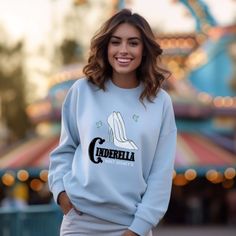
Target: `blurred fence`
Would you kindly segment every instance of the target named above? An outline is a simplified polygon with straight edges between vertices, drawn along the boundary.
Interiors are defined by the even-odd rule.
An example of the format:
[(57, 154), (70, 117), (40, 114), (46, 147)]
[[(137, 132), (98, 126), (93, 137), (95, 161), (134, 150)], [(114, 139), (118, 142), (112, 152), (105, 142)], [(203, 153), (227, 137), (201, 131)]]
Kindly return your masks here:
[(60, 224), (62, 219), (62, 215), (60, 211), (57, 206), (53, 205), (38, 205), (36, 206), (29, 206), (22, 210), (8, 209), (0, 209), (0, 236), (43, 236), (58, 236), (60, 229)]

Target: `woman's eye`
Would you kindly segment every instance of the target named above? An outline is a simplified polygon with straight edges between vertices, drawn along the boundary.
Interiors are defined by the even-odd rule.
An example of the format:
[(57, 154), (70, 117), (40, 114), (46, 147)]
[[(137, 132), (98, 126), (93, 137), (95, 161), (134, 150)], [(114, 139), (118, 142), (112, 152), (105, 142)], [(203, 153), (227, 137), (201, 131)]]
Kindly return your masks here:
[(119, 43), (119, 41), (111, 41), (109, 42), (113, 45), (118, 45)]
[(138, 42), (134, 41), (133, 43), (132, 40), (129, 44), (132, 46), (137, 46), (138, 44)]

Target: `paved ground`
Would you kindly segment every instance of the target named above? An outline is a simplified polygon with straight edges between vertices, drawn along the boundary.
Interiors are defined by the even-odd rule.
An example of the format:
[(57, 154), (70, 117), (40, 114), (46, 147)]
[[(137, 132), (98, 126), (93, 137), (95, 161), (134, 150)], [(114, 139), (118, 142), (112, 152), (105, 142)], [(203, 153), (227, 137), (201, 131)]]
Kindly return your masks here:
[(153, 236), (236, 236), (236, 225), (235, 227), (229, 226), (221, 227), (219, 226), (207, 227), (201, 226), (203, 227), (198, 227), (192, 226), (194, 227), (186, 226), (161, 226), (158, 228), (154, 230)]

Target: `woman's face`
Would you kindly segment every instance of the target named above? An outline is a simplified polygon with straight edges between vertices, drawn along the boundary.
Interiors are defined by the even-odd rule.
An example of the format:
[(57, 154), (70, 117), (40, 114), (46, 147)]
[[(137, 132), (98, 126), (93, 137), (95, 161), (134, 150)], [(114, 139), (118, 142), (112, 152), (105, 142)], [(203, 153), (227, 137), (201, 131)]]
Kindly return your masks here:
[(113, 69), (113, 74), (122, 75), (136, 75), (136, 70), (139, 66), (142, 60), (143, 48), (143, 44), (139, 30), (135, 27), (128, 23), (124, 23), (119, 25), (112, 35), (109, 42), (108, 47), (108, 60)]

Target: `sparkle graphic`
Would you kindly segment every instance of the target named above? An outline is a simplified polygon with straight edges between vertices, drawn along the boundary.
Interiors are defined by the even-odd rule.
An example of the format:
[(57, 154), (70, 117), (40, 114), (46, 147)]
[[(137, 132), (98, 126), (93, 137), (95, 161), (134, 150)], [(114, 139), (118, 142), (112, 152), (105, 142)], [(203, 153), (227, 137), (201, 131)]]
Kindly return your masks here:
[(134, 113), (133, 117), (132, 117), (135, 122), (138, 122), (139, 116), (135, 114)]
[(96, 121), (96, 127), (99, 128), (103, 125), (102, 121), (98, 121), (97, 123)]

